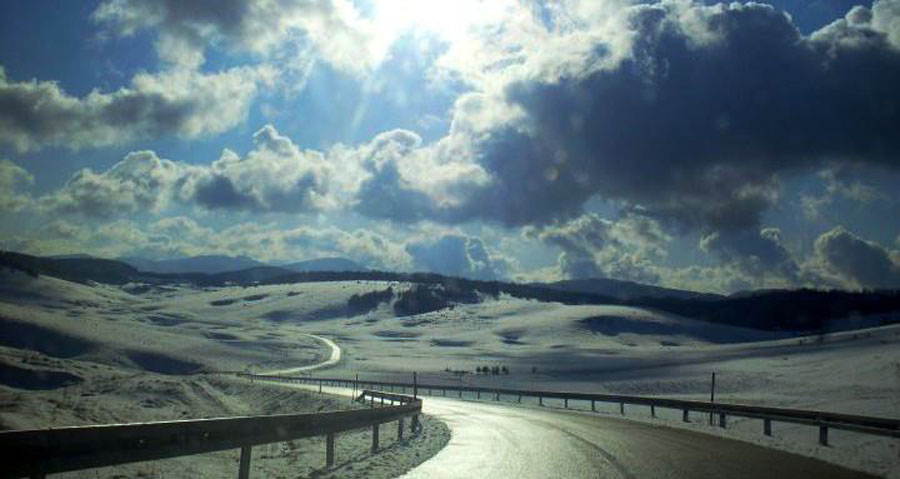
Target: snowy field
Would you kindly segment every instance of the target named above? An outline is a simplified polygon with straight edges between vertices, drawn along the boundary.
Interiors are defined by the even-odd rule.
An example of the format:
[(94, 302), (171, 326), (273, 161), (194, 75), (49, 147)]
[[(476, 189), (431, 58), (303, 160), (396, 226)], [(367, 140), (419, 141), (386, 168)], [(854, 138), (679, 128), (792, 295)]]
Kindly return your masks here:
[[(710, 373), (717, 373), (716, 397), (721, 401), (806, 408), (900, 418), (900, 326), (801, 337), (712, 324), (639, 308), (595, 305), (574, 306), (501, 297), (412, 316), (397, 317), (389, 301), (364, 314), (355, 314), (346, 304), (353, 295), (382, 291), (391, 286), (396, 293), (412, 287), (408, 284), (377, 282), (341, 282), (219, 288), (81, 285), (44, 277), (36, 280), (20, 274), (6, 273), (0, 289), (0, 318), (7, 333), (2, 341), (3, 395), (19, 394), (39, 369), (43, 378), (60, 375), (39, 388), (59, 396), (76, 384), (91, 384), (98, 371), (116, 375), (132, 371), (151, 371), (172, 379), (171, 373), (238, 370), (267, 371), (327, 360), (328, 349), (306, 333), (332, 339), (342, 350), (340, 363), (315, 375), (410, 380), (414, 370), (421, 381), (561, 390), (577, 390), (708, 400)], [(832, 447), (818, 447), (814, 428), (776, 424), (774, 438), (763, 437), (759, 421), (733, 420), (724, 432), (698, 421), (683, 426), (678, 412), (660, 414), (674, 426), (698, 428), (805, 454), (894, 478), (900, 477), (900, 442), (849, 433), (832, 432)], [(0, 415), (5, 428), (86, 420), (61, 411), (56, 418), (28, 416), (32, 412), (19, 406), (12, 414), (7, 403)], [(489, 377), (470, 373), (483, 366), (505, 367), (510, 374)], [(646, 411), (636, 411), (628, 417), (649, 419)], [(62, 398), (58, 410), (73, 409)], [(447, 370), (470, 372), (459, 377)]]

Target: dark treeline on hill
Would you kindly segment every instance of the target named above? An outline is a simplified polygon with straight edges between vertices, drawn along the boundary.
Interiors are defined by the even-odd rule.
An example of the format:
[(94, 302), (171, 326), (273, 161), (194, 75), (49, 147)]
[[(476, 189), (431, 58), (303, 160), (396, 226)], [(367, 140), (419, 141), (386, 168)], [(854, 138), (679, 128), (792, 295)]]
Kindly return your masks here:
[(486, 293), (476, 288), (446, 287), (442, 285), (432, 284), (423, 284), (419, 283), (400, 294), (393, 307), (396, 316), (408, 316), (426, 313), (450, 307), (456, 304), (471, 304), (481, 302), (478, 292)]
[(351, 316), (368, 313), (377, 309), (380, 304), (390, 302), (394, 296), (393, 288), (389, 287), (382, 291), (374, 291), (367, 293), (353, 295), (347, 300), (348, 314)]
[(394, 306), (395, 315), (404, 316), (438, 310), (460, 303), (479, 302), (481, 296), (497, 297), (502, 294), (518, 298), (567, 304), (605, 304), (641, 306), (695, 319), (756, 329), (807, 332), (817, 332), (839, 326), (833, 322), (857, 317), (898, 313), (883, 320), (885, 324), (900, 321), (900, 291), (868, 291), (770, 290), (729, 297), (642, 297), (627, 300), (583, 292), (559, 290), (533, 284), (521, 284), (448, 277), (432, 273), (406, 273), (375, 271), (311, 271), (298, 273), (276, 267), (266, 266), (216, 274), (194, 273), (163, 274), (142, 272), (120, 261), (94, 258), (45, 258), (10, 252), (0, 252), (0, 266), (23, 271), (33, 276), (46, 275), (77, 282), (93, 281), (111, 284), (138, 282), (162, 284), (185, 283), (201, 286), (255, 285), (339, 281), (372, 281), (413, 283), (413, 287), (398, 294), (392, 289), (360, 295), (348, 302), (351, 311), (368, 312), (397, 296)]
[(632, 305), (652, 308), (686, 317), (712, 322), (757, 329), (815, 332), (826, 331), (835, 327), (834, 320), (847, 320), (862, 316), (877, 315), (896, 312), (895, 317), (883, 320), (882, 325), (900, 321), (900, 294), (898, 290), (854, 292), (835, 290), (826, 291), (806, 289), (793, 290), (770, 290), (713, 300), (694, 300), (678, 298), (647, 298), (631, 301)]

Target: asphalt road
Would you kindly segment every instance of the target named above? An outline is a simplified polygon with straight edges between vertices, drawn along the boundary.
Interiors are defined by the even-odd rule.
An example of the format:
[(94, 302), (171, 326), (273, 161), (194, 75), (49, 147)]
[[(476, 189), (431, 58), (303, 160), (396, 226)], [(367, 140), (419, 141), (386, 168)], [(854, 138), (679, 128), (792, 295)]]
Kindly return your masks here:
[[(593, 413), (517, 406), (426, 396), (422, 398), (424, 412), (445, 421), (451, 431), (451, 440), (440, 452), (403, 476), (407, 479), (480, 478), (596, 478), (659, 479), (742, 478), (793, 479), (871, 478), (875, 476), (846, 469), (820, 461), (744, 442), (691, 431), (620, 419)], [(286, 374), (326, 367), (340, 362), (341, 350), (332, 340), (309, 334), (331, 348), (331, 357), (322, 363), (278, 372)], [(350, 394), (346, 388), (325, 388), (329, 393)]]
[(474, 477), (507, 478), (756, 478), (776, 479), (781, 478), (868, 478), (872, 476), (838, 467), (824, 462), (747, 443), (695, 432), (624, 420), (596, 414), (533, 408), (431, 397), (424, 397), (424, 412), (445, 421), (451, 429), (452, 437), (448, 445), (436, 455), (402, 477), (407, 478), (470, 478)]

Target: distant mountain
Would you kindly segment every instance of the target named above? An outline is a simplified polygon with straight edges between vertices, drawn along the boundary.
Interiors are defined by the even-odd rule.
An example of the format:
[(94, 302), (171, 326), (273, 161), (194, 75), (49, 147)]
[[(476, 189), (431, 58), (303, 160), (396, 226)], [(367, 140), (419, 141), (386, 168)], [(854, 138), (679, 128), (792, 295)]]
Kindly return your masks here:
[(201, 280), (213, 284), (221, 284), (225, 283), (238, 284), (251, 284), (261, 282), (268, 282), (297, 273), (288, 269), (282, 267), (270, 266), (264, 265), (240, 270), (223, 272), (212, 274)]
[(338, 257), (333, 257), (329, 258), (322, 258), (280, 265), (278, 267), (290, 270), (294, 272), (305, 272), (328, 271), (340, 272), (365, 271), (369, 269), (349, 259)]
[(584, 293), (611, 297), (626, 301), (642, 298), (667, 298), (690, 299), (718, 299), (723, 297), (715, 294), (667, 288), (627, 281), (604, 278), (592, 278), (590, 279), (582, 279), (566, 280), (550, 283), (537, 283), (536, 285), (564, 291)]
[(53, 255), (47, 256), (47, 258), (56, 259), (101, 259), (94, 256), (88, 254), (82, 253), (75, 253), (71, 254), (67, 254)]
[(265, 266), (265, 264), (245, 256), (234, 257), (221, 255), (202, 255), (197, 256), (165, 260), (152, 260), (136, 257), (124, 257), (119, 260), (133, 266), (143, 272), (169, 274), (192, 273), (200, 273), (213, 274), (236, 271)]

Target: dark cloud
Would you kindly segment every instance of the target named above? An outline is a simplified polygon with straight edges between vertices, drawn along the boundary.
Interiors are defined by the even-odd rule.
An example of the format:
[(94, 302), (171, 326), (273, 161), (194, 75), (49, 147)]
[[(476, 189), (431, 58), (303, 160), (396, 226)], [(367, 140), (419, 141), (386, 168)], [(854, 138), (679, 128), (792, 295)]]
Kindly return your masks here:
[(704, 250), (718, 255), (722, 261), (733, 266), (742, 274), (754, 278), (761, 278), (769, 275), (782, 279), (790, 284), (796, 283), (801, 277), (800, 268), (792, 254), (783, 244), (780, 229), (769, 227), (758, 231), (746, 230), (722, 232), (716, 232), (702, 238), (700, 246)]
[[(523, 205), (529, 198), (527, 185), (552, 168), (562, 172), (543, 184), (563, 212), (582, 204), (591, 193), (621, 199), (686, 225), (728, 230), (756, 227), (760, 213), (774, 203), (773, 175), (832, 157), (893, 164), (900, 149), (900, 92), (893, 86), (900, 83), (900, 55), (881, 34), (862, 24), (804, 39), (783, 14), (763, 5), (693, 8), (693, 26), (678, 18), (678, 8), (669, 4), (635, 8), (630, 19), (636, 39), (630, 56), (611, 69), (602, 68), (576, 77), (564, 77), (552, 82), (516, 81), (507, 88), (507, 99), (525, 110), (533, 133), (522, 154), (512, 156), (529, 166), (515, 166), (526, 174), (510, 175), (511, 159), (500, 154), (490, 155), (482, 163), (506, 182), (516, 181)], [(591, 61), (602, 62), (604, 51), (599, 45)], [(519, 222), (520, 218), (504, 216), (503, 221)], [(852, 36), (853, 45), (843, 43)]]
[(892, 252), (878, 244), (861, 238), (841, 227), (837, 227), (820, 236), (815, 243), (815, 252), (822, 267), (827, 271), (836, 275), (846, 283), (863, 288), (895, 288), (900, 287), (900, 252)]
[(502, 262), (495, 261), (491, 256), (480, 238), (461, 235), (449, 234), (436, 239), (407, 243), (406, 250), (413, 259), (413, 269), (417, 271), (426, 271), (440, 273), (445, 275), (483, 280), (494, 280), (505, 275)]
[[(443, 145), (461, 145), (451, 151), (484, 171), (489, 181), (459, 187), (459, 204), (441, 205), (409, 176), (386, 174), (380, 188), (397, 189), (404, 199), (419, 191), (433, 201), (398, 201), (388, 214), (378, 209), (371, 214), (415, 222), (423, 217), (450, 222), (485, 219), (508, 225), (547, 224), (579, 215), (588, 199), (601, 197), (675, 227), (708, 234), (721, 233), (718, 241), (748, 241), (737, 232), (761, 230), (760, 216), (778, 201), (781, 176), (836, 162), (856, 162), (896, 167), (900, 148), (900, 51), (885, 24), (896, 26), (890, 1), (878, 2), (872, 11), (857, 8), (845, 18), (811, 35), (801, 35), (787, 15), (768, 6), (755, 3), (705, 6), (673, 1), (628, 8), (619, 31), (575, 36), (550, 59), (539, 57), (509, 76), (501, 95), (473, 102), (467, 98), (457, 103), (452, 131), (432, 153), (441, 156)], [(602, 38), (632, 39), (627, 47), (606, 42)]]

